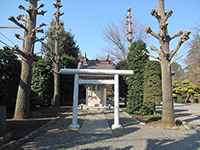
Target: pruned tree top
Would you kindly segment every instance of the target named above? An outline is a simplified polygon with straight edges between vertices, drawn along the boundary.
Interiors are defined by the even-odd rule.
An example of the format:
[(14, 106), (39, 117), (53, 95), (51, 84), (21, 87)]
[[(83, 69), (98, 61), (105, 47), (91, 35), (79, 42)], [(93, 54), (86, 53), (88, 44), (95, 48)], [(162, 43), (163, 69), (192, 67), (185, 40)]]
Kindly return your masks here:
[[(36, 38), (36, 33), (44, 33), (43, 27), (47, 25), (44, 23), (42, 23), (38, 26), (36, 26), (36, 21), (35, 16), (40, 15), (44, 16), (46, 12), (47, 11), (42, 10), (42, 9), (44, 6), (44, 4), (40, 4), (39, 7), (37, 4), (39, 0), (31, 0), (29, 1), (29, 5), (26, 9), (26, 7), (22, 5), (17, 6), (19, 7), (17, 8), (25, 12), (23, 13), (25, 14), (19, 14), (17, 17), (11, 16), (7, 19), (17, 25), (18, 27), (23, 29), (25, 33), (26, 37), (25, 35), (24, 37), (19, 34), (15, 34), (15, 37), (19, 40), (23, 41), (25, 44), (26, 39), (25, 38), (29, 39), (32, 41), (32, 45), (33, 45), (37, 42), (43, 41), (44, 40), (43, 36), (42, 38)], [(14, 47), (16, 54), (17, 52), (19, 56), (26, 59), (30, 59), (34, 60), (33, 49), (33, 47), (30, 53), (23, 47), (23, 49), (19, 49), (16, 45), (15, 49)]]
[[(168, 57), (168, 60), (171, 61), (177, 53), (182, 45), (183, 45), (183, 43), (189, 39), (189, 36), (191, 32), (187, 31), (179, 31), (173, 34), (174, 35), (169, 35), (168, 30), (168, 19), (172, 16), (173, 12), (172, 10), (166, 11), (165, 10), (165, 5), (164, 0), (158, 0), (158, 8), (152, 10), (151, 15), (155, 17), (159, 23), (160, 31), (157, 33), (152, 30), (151, 27), (147, 27), (146, 30), (146, 32), (159, 41), (161, 45), (160, 44), (160, 48), (154, 48), (156, 47), (152, 48), (157, 51), (160, 57), (162, 56), (167, 57)], [(179, 38), (179, 40), (175, 48), (171, 50), (169, 48), (169, 43), (176, 38)], [(168, 44), (168, 46), (167, 46), (164, 44)]]

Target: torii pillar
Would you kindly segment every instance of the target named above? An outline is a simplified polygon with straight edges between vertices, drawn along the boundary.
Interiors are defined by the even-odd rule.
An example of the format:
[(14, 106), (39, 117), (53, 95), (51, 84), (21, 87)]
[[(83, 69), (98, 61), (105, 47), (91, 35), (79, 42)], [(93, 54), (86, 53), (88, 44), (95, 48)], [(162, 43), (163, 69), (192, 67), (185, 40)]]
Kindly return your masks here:
[(73, 100), (73, 108), (72, 119), (72, 123), (70, 127), (73, 129), (77, 129), (81, 127), (80, 126), (78, 123), (78, 99), (79, 95), (78, 97), (79, 93), (79, 74), (75, 74), (74, 79), (74, 85)]
[(119, 76), (120, 75), (116, 74), (114, 76), (114, 124), (112, 125), (112, 129), (116, 129), (121, 128), (121, 126), (119, 122)]

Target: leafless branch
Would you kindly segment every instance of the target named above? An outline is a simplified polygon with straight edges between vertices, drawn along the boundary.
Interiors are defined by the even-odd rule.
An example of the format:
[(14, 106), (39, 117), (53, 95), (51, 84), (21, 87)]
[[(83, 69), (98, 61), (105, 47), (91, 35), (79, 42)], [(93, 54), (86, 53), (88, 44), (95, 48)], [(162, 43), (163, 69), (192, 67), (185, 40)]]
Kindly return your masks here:
[(15, 34), (15, 37), (19, 40), (20, 40), (24, 41), (24, 37), (23, 37), (19, 34)]
[(9, 20), (18, 26), (26, 31), (28, 31), (28, 30), (22, 23), (18, 22), (16, 18), (13, 16), (12, 16), (8, 18)]
[(171, 52), (170, 59), (170, 60), (176, 55), (183, 43), (189, 39), (189, 36), (191, 32), (184, 32), (181, 36), (179, 41), (175, 49)]
[(173, 62), (177, 62), (184, 58), (184, 55), (181, 55), (177, 57), (173, 57), (171, 63), (172, 65)]
[(37, 11), (37, 14), (40, 15), (44, 16), (47, 11), (40, 10), (42, 11)]
[(160, 38), (159, 34), (156, 33), (152, 31), (151, 27), (147, 27), (145, 31), (146, 31), (146, 33), (150, 34), (150, 35), (159, 40)]
[(159, 52), (160, 50), (154, 46), (152, 45), (151, 44), (150, 49), (153, 51)]
[(108, 43), (112, 45), (110, 52), (113, 53), (110, 55), (115, 55), (115, 57), (118, 57), (119, 54), (119, 57), (122, 57), (127, 55), (128, 50), (126, 48), (123, 36), (119, 30), (119, 28), (115, 25), (113, 24), (108, 26), (107, 27), (104, 32), (105, 40), (109, 42)]
[(107, 43), (109, 48), (106, 50), (110, 55), (111, 58), (114, 58), (114, 62), (115, 60), (116, 62), (121, 60), (126, 59), (126, 58), (128, 54), (128, 48), (132, 43), (134, 41), (141, 40), (145, 41), (147, 35), (144, 31), (145, 29), (143, 25), (139, 24), (135, 21), (135, 19), (133, 23), (133, 17), (130, 7), (128, 10), (128, 15), (120, 22), (122, 23), (118, 25), (114, 24), (110, 24), (105, 28), (104, 33), (104, 38)]
[(37, 9), (43, 8), (44, 6), (44, 4), (40, 4)]
[(35, 60), (34, 56), (32, 54), (28, 53), (23, 50), (22, 50), (17, 46), (16, 45), (13, 49), (12, 47), (12, 51), (18, 55), (20, 55), (18, 56), (22, 58), (22, 59), (26, 58), (28, 61), (28, 59)]
[(151, 11), (151, 15), (155, 17), (158, 21), (159, 23), (161, 18), (161, 17), (158, 12), (158, 10), (154, 9)]
[(156, 46), (151, 45), (150, 48), (153, 52), (154, 51), (158, 52), (158, 54), (162, 54), (163, 53), (160, 49), (155, 47)]
[(36, 41), (35, 39), (34, 43), (39, 42), (40, 42), (44, 41), (45, 37), (41, 37), (43, 38), (36, 38)]
[[(149, 52), (148, 51), (148, 56), (154, 59), (155, 60), (160, 62), (160, 60), (159, 56), (156, 56), (152, 54)], [(154, 51), (158, 52), (158, 49), (156, 47), (152, 46), (150, 47), (152, 51)], [(153, 48), (153, 49), (152, 50), (152, 48)]]
[(180, 31), (174, 34), (170, 37), (170, 40), (172, 40), (176, 38), (181, 36), (184, 32), (182, 31)]
[(173, 15), (173, 11), (171, 10), (165, 13), (165, 20), (166, 22), (169, 18), (170, 17)]

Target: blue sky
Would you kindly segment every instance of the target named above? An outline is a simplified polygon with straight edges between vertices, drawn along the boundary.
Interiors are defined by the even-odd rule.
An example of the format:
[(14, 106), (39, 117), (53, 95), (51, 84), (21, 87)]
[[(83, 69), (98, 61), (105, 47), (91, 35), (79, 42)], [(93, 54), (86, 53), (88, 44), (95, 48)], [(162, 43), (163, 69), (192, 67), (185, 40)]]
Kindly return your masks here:
[[(106, 25), (113, 23), (120, 23), (123, 18), (126, 14), (127, 8), (131, 7), (133, 10), (134, 18), (139, 24), (143, 24), (145, 26), (150, 25), (157, 32), (157, 23), (155, 19), (150, 15), (151, 9), (155, 7), (157, 0), (62, 0), (63, 6), (62, 11), (65, 13), (62, 19), (64, 21), (66, 30), (71, 30), (74, 35), (77, 42), (81, 49), (82, 53), (87, 52), (87, 55), (91, 58), (95, 58), (98, 56), (103, 54), (106, 46), (103, 36), (103, 31)], [(174, 15), (170, 18), (169, 25), (169, 31), (173, 33), (174, 32), (181, 29), (191, 30), (200, 23), (200, 15), (199, 11), (200, 5), (200, 0), (166, 0), (166, 4), (167, 8), (174, 10)], [(24, 2), (24, 0), (1, 0), (0, 11), (0, 26), (5, 25), (11, 25), (11, 23), (7, 20), (8, 16), (16, 15), (20, 12), (17, 8), (19, 4)], [(39, 17), (38, 23), (45, 22), (43, 21), (50, 23), (54, 9), (52, 5), (53, 0), (41, 0), (45, 5), (44, 9), (48, 11), (45, 17)], [(21, 31), (13, 30), (2, 30), (1, 28), (0, 32), (4, 33), (15, 43), (20, 45), (21, 43), (14, 38), (14, 33)], [(158, 45), (154, 39), (148, 39), (147, 42), (148, 45), (154, 44)], [(187, 43), (182, 49), (182, 54), (185, 54), (187, 49)], [(0, 39), (4, 40), (8, 44), (12, 45), (12, 43), (0, 36)], [(171, 45), (174, 46), (174, 44)]]

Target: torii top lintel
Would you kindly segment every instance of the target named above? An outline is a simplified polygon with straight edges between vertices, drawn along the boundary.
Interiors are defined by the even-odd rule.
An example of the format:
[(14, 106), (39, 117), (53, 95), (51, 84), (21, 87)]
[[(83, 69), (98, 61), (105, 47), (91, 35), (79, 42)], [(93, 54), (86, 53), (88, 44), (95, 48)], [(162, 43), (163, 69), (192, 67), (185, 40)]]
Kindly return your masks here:
[(93, 74), (99, 75), (97, 74), (102, 75), (130, 75), (134, 73), (132, 70), (119, 70), (111, 69), (113, 70), (99, 69), (61, 69), (60, 72), (60, 74), (91, 74), (95, 75)]

